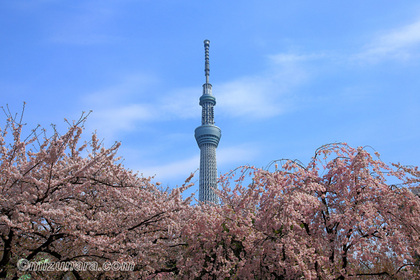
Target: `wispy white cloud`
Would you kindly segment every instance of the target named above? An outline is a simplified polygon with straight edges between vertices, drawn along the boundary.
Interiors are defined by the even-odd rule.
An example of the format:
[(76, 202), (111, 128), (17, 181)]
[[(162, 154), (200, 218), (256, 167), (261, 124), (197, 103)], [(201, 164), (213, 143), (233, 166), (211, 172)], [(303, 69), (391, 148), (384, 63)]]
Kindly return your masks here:
[(260, 145), (254, 145), (249, 143), (245, 143), (240, 145), (223, 148), (217, 151), (217, 159), (219, 166), (223, 167), (228, 166), (251, 163), (255, 157), (259, 155), (260, 151), (258, 147)]
[(119, 132), (139, 130), (139, 125), (156, 122), (180, 119), (189, 119), (196, 118), (198, 121), (201, 112), (197, 102), (198, 98), (194, 98), (194, 95), (190, 89), (175, 91), (155, 97), (145, 97), (143, 102), (132, 101), (140, 98), (129, 95), (124, 98), (118, 99), (118, 96), (124, 96), (124, 89), (119, 95), (116, 89), (124, 87), (115, 86), (113, 90), (105, 90), (103, 95), (109, 95), (108, 99), (101, 97), (101, 93), (97, 92), (86, 97), (86, 105), (93, 110), (89, 123), (93, 128), (98, 129), (104, 134), (106, 138), (112, 138)]
[(135, 102), (139, 99), (150, 99), (148, 92), (158, 81), (154, 76), (142, 74), (130, 74), (122, 78), (119, 82), (102, 89), (84, 95), (81, 100), (85, 108), (93, 111), (87, 124), (89, 130), (97, 130), (101, 132), (101, 136), (107, 139), (114, 139), (119, 132), (130, 131), (136, 129), (139, 122), (149, 122), (159, 118), (160, 114), (157, 107), (151, 102)]
[[(200, 160), (198, 152), (197, 155), (176, 161), (164, 163), (164, 162), (158, 165), (149, 166), (141, 165), (133, 170), (137, 170), (145, 176), (155, 176), (156, 181), (166, 181), (176, 179), (180, 180), (180, 183), (190, 175), (190, 173), (196, 171), (199, 167)], [(222, 172), (226, 172), (229, 170), (224, 170), (227, 166), (234, 167), (238, 167), (235, 165), (241, 165), (248, 162), (252, 162), (255, 157), (259, 154), (259, 150), (249, 144), (241, 144), (241, 145), (222, 148), (217, 150), (217, 157), (219, 173)]]
[(170, 119), (185, 119), (194, 118), (199, 119), (201, 112), (200, 108), (198, 104), (198, 100), (200, 92), (199, 88), (193, 87), (195, 88), (186, 88), (171, 90), (165, 93), (157, 99), (155, 104), (158, 109), (162, 114), (162, 118), (165, 120)]
[(242, 116), (251, 118), (253, 117), (262, 118), (275, 116), (283, 112), (285, 105), (278, 101), (278, 96), (283, 93), (275, 85), (276, 81), (273, 79), (258, 77), (249, 78), (243, 78), (220, 85), (217, 89), (216, 96), (218, 100), (218, 110), (225, 114), (234, 116), (235, 117), (240, 117)]
[(373, 38), (373, 39), (370, 43), (366, 45), (363, 51), (355, 56), (356, 60), (367, 62), (376, 62), (380, 60), (387, 59), (407, 60), (419, 56), (420, 38), (420, 20), (415, 21), (415, 22), (387, 32)]
[(90, 93), (86, 93), (82, 98), (82, 102), (83, 102), (94, 107), (110, 106), (114, 106), (119, 104), (123, 104), (128, 101), (131, 101), (137, 97), (143, 98), (148, 95), (148, 92), (150, 88), (158, 83), (159, 79), (153, 75), (141, 73), (134, 73), (130, 74), (125, 74), (119, 81), (104, 88), (95, 91)]
[(93, 118), (101, 120), (104, 126), (101, 130), (106, 130), (106, 127), (118, 128), (116, 129), (120, 130), (131, 130), (135, 128), (135, 123), (139, 121), (148, 121), (154, 118), (159, 114), (152, 106), (145, 104), (134, 104), (112, 108), (108, 108), (105, 110), (101, 110), (95, 114)]
[(135, 170), (137, 169), (144, 176), (155, 176), (156, 180), (160, 181), (161, 180), (165, 181), (171, 179), (181, 179), (179, 180), (186, 179), (190, 174), (190, 173), (195, 171), (199, 166), (199, 155), (197, 155), (192, 157), (172, 162), (166, 162), (168, 163), (162, 162), (160, 165), (146, 166), (143, 165), (133, 169)]
[(241, 77), (232, 81), (227, 82), (217, 86), (217, 99), (220, 101), (218, 105), (222, 113), (236, 117), (255, 118), (270, 118), (284, 113), (290, 110), (294, 107), (293, 100), (293, 90), (300, 85), (306, 82), (309, 74), (301, 64), (314, 57), (310, 56), (306, 56), (294, 54), (284, 54), (273, 55), (268, 57), (270, 63), (268, 69), (263, 73), (257, 75), (246, 77)]

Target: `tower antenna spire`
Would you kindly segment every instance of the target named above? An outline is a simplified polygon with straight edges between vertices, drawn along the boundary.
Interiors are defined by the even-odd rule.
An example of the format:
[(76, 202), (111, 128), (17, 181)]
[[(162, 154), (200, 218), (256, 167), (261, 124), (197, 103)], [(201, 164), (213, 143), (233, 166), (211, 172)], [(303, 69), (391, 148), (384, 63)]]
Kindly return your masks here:
[(209, 81), (210, 70), (209, 63), (209, 50), (210, 42), (207, 38), (205, 41), (204, 39), (205, 55), (205, 70), (206, 82), (208, 85)]
[(199, 104), (202, 108), (202, 112), (201, 125), (195, 129), (195, 137), (200, 150), (199, 200), (204, 203), (218, 204), (219, 199), (216, 193), (218, 188), (217, 181), (217, 173), (216, 150), (221, 137), (221, 129), (215, 125), (214, 118), (214, 107), (216, 104), (216, 99), (212, 94), (212, 86), (209, 82), (209, 50), (210, 40), (204, 40), (205, 54), (205, 70), (206, 82), (203, 86), (203, 93), (199, 100)]

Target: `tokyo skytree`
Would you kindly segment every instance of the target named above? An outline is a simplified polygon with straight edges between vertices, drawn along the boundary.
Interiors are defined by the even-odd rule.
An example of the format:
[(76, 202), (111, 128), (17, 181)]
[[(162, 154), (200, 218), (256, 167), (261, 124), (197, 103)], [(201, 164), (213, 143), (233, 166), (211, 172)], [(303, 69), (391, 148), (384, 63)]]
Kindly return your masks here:
[(221, 129), (214, 125), (214, 107), (216, 104), (216, 100), (212, 93), (212, 86), (209, 82), (209, 75), (210, 71), (209, 66), (209, 47), (210, 43), (209, 39), (204, 41), (205, 53), (205, 72), (206, 82), (203, 86), (203, 93), (199, 100), (199, 105), (202, 106), (202, 112), (201, 125), (195, 129), (195, 138), (200, 149), (199, 199), (199, 201), (206, 203), (218, 203), (218, 198), (215, 192), (217, 188), (217, 174), (216, 151), (221, 135)]

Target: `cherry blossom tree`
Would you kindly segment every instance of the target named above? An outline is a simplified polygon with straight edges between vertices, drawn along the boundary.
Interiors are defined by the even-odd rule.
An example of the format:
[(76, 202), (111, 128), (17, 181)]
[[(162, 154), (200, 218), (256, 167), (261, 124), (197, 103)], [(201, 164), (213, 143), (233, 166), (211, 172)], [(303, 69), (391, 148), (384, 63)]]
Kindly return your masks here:
[[(56, 131), (49, 138), (40, 128), (36, 129), (27, 137), (23, 137), (23, 123), (9, 113), (6, 125), (0, 132), (0, 278), (16, 279), (30, 275), (38, 279), (61, 278), (70, 273), (74, 279), (118, 279), (137, 278), (149, 275), (162, 267), (166, 268), (165, 258), (170, 252), (172, 239), (180, 224), (178, 220), (184, 210), (189, 208), (190, 201), (181, 199), (181, 193), (187, 186), (167, 192), (162, 190), (148, 178), (141, 177), (124, 167), (116, 155), (120, 143), (105, 149), (94, 133), (88, 143), (81, 143), (81, 137), (86, 116), (82, 116), (78, 121), (70, 123), (67, 132), (61, 135)], [(81, 261), (95, 261), (100, 265), (106, 261), (116, 261), (134, 263), (133, 271), (75, 271), (58, 271), (52, 272), (32, 271), (22, 272), (17, 269), (19, 259), (34, 261), (46, 260), (58, 262)]]
[(411, 187), (418, 182), (410, 178), (405, 172), (418, 170), (398, 168), (394, 170), (381, 161), (378, 154), (372, 155), (362, 148), (354, 149), (345, 144), (332, 144), (320, 148), (307, 166), (288, 160), (275, 162), (275, 171), (246, 167), (220, 179), (223, 189), (220, 193), (223, 202), (220, 207), (202, 206), (184, 229), (185, 251), (178, 263), (184, 279), (326, 279), (386, 279), (412, 279), (420, 276), (417, 257), (420, 251), (420, 200), (405, 186), (387, 183), (394, 180)]

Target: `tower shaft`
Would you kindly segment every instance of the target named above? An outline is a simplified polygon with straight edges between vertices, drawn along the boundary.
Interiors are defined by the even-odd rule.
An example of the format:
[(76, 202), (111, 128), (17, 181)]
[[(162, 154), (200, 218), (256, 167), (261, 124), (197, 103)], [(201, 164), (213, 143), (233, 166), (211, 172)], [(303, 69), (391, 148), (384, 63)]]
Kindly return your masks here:
[(206, 82), (203, 86), (203, 92), (199, 103), (202, 108), (202, 115), (201, 126), (197, 127), (195, 131), (195, 137), (200, 150), (200, 168), (199, 191), (199, 201), (207, 203), (218, 203), (218, 198), (215, 192), (217, 188), (217, 173), (216, 150), (221, 137), (221, 129), (214, 125), (214, 107), (216, 104), (216, 100), (212, 93), (212, 86), (209, 82), (209, 75), (210, 71), (209, 66), (209, 47), (210, 41), (205, 39), (204, 43), (205, 49), (205, 70)]
[(204, 201), (202, 202), (209, 201), (217, 204), (218, 199), (214, 191), (215, 188), (217, 188), (217, 175), (216, 152), (216, 146), (211, 144), (205, 143), (200, 148), (200, 168), (199, 191), (199, 201)]

